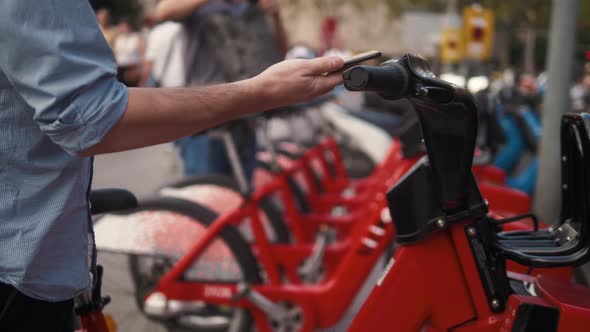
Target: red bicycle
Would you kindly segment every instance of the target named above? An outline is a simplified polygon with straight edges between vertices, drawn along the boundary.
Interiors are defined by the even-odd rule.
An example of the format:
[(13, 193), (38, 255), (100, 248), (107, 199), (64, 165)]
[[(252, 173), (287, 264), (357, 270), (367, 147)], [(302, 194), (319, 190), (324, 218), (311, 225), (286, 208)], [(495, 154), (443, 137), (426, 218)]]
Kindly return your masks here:
[[(325, 185), (332, 190), (324, 194), (316, 201), (326, 200), (326, 207), (354, 201), (355, 218), (334, 218), (326, 215), (319, 219), (301, 217), (294, 208), (293, 198), (289, 192), (288, 178), (302, 169), (311, 187), (309, 160), (302, 158), (262, 189), (253, 194), (250, 202), (241, 208), (217, 219), (215, 214), (197, 205), (169, 198), (145, 203), (131, 215), (133, 220), (143, 224), (152, 224), (148, 233), (138, 237), (128, 237), (134, 233), (121, 231), (125, 238), (114, 238), (114, 242), (131, 242), (139, 245), (131, 251), (160, 261), (161, 265), (151, 265), (154, 275), (149, 284), (142, 285), (137, 304), (151, 317), (170, 326), (191, 326), (204, 330), (229, 329), (248, 330), (254, 322), (260, 331), (277, 330), (309, 330), (320, 327), (329, 327), (338, 321), (393, 236), (392, 222), (382, 216), (382, 209), (385, 205), (384, 193), (389, 181), (395, 182), (414, 165), (414, 160), (407, 160), (403, 167), (396, 164), (395, 173), (385, 167), (383, 181), (367, 181), (365, 187), (358, 191), (365, 199), (349, 199), (340, 197), (339, 192), (350, 184)], [(257, 205), (266, 198), (279, 195), (282, 199), (288, 225), (297, 239), (308, 239), (299, 245), (281, 245), (269, 241)], [(321, 223), (348, 230), (344, 240), (331, 247), (324, 245), (311, 246), (308, 240), (321, 229)], [(325, 262), (310, 274), (313, 278), (301, 278), (301, 266), (311, 259)], [(248, 221), (255, 240), (250, 244), (233, 228)], [(552, 273), (566, 279), (570, 276), (568, 268)], [(420, 213), (429, 204), (413, 207)], [(327, 168), (321, 160), (327, 153), (319, 153), (320, 164)], [(505, 199), (504, 205), (509, 209), (511, 204)], [(515, 271), (527, 272), (521, 268), (513, 267)], [(405, 235), (403, 225), (396, 224)], [(506, 197), (497, 191), (499, 199)], [(421, 117), (423, 128), (427, 125)], [(474, 158), (472, 146), (470, 158)], [(409, 205), (400, 200), (398, 204)], [(459, 122), (460, 116), (453, 119)]]
[[(338, 322), (393, 236), (393, 224), (381, 214), (386, 199), (383, 192), (375, 191), (367, 202), (358, 208), (364, 218), (357, 220), (347, 242), (347, 249), (331, 257), (325, 248), (324, 269), (318, 273), (320, 277), (311, 285), (301, 278), (298, 270), (315, 248), (272, 244), (266, 236), (256, 204), (266, 197), (279, 194), (286, 210), (293, 210), (293, 202), (288, 192), (287, 172), (253, 195), (250, 203), (219, 218), (194, 204), (170, 198), (143, 204), (133, 215), (145, 223), (153, 216), (156, 223), (163, 221), (162, 216), (169, 216), (168, 224), (181, 225), (184, 232), (166, 238), (165, 247), (157, 231), (152, 238), (141, 240), (158, 248), (159, 254), (170, 258), (165, 269), (145, 293), (141, 305), (147, 314), (168, 324), (191, 324), (204, 330), (224, 330), (247, 331), (254, 323), (259, 331), (306, 331), (331, 326)], [(392, 207), (399, 244), (405, 244), (396, 254), (397, 263), (403, 252), (420, 247), (418, 243), (453, 230), (466, 219), (487, 220), (487, 205), (482, 197), (471, 172), (477, 119), (471, 94), (428, 76), (427, 66), (422, 59), (409, 55), (396, 62), (387, 63), (383, 68), (360, 67), (353, 70), (362, 70), (377, 77), (385, 92), (416, 99), (429, 157), (422, 158), (399, 181), (388, 197), (402, 213), (398, 215)], [(415, 263), (423, 256), (405, 256), (402, 265), (428, 274), (397, 273), (395, 283), (408, 293), (420, 286), (419, 294), (437, 299), (440, 291), (447, 294), (446, 300), (462, 297), (466, 290), (445, 287), (435, 292), (431, 284), (417, 285), (412, 280), (430, 281), (440, 275), (462, 279), (462, 269), (442, 268), (443, 259), (473, 257), (472, 248), (448, 246), (455, 254), (432, 255), (423, 250), (422, 255), (431, 255), (441, 262), (427, 267)], [(566, 268), (549, 271), (536, 269), (528, 271), (526, 262), (513, 256), (507, 257), (526, 267), (516, 271), (558, 276), (562, 280), (571, 278), (571, 269)], [(537, 232), (524, 232), (521, 225), (519, 233), (499, 233), (509, 244), (528, 243)], [(245, 220), (249, 221), (255, 241), (251, 244), (244, 240), (234, 227)], [(504, 288), (491, 288), (495, 291), (490, 306), (502, 306), (500, 295), (495, 292)], [(500, 223), (507, 223), (511, 219), (489, 223), (494, 231), (499, 232)], [(349, 70), (347, 81), (363, 82)], [(418, 220), (414, 226), (400, 223), (409, 218)], [(415, 297), (404, 299), (411, 305), (422, 300)], [(497, 274), (506, 276), (506, 267), (502, 270), (494, 264)], [(293, 219), (291, 225), (295, 234), (298, 221)], [(418, 82), (426, 91), (413, 89)], [(391, 271), (400, 269), (396, 262)], [(418, 75), (417, 64), (424, 73)], [(485, 257), (486, 251), (478, 250)], [(448, 235), (440, 235), (448, 240)]]
[(590, 115), (564, 115), (562, 123), (562, 218), (557, 226), (544, 229), (506, 232), (499, 227), (502, 222), (488, 217), (486, 205), (470, 170), (477, 123), (476, 109), (471, 95), (465, 90), (436, 79), (423, 59), (412, 55), (406, 55), (396, 62), (385, 63), (382, 67), (357, 67), (345, 73), (347, 87), (354, 90), (379, 90), (385, 98), (407, 97), (417, 104), (429, 156), (423, 159), (387, 193), (390, 211), (395, 224), (400, 248), (348, 331), (585, 331), (590, 321), (590, 289), (544, 274), (507, 272), (507, 261), (514, 261), (531, 269), (569, 267), (584, 263), (590, 258), (589, 205), (587, 189), (590, 182), (590, 158)]

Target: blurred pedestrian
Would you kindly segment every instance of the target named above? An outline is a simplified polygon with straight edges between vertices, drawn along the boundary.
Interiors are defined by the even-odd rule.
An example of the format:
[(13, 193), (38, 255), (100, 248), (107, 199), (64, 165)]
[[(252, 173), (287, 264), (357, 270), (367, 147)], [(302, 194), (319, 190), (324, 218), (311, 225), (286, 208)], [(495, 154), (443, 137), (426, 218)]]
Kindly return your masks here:
[[(181, 22), (186, 32), (185, 58), (186, 62), (186, 86), (196, 86), (212, 84), (220, 82), (229, 82), (253, 76), (272, 63), (265, 59), (276, 58), (275, 62), (283, 58), (286, 51), (287, 39), (283, 25), (277, 0), (260, 0), (259, 7), (246, 0), (161, 0), (157, 7), (153, 17), (158, 21), (174, 20)], [(205, 173), (218, 173), (232, 175), (231, 166), (222, 141), (208, 138), (206, 134), (181, 139), (177, 142), (184, 165), (185, 175)], [(252, 120), (242, 120), (232, 126), (231, 133), (234, 139), (247, 179), (251, 178), (255, 168), (256, 136), (254, 124)], [(262, 42), (258, 40), (244, 39), (253, 36), (272, 36), (273, 40)], [(249, 27), (244, 24), (251, 24), (259, 29), (253, 33), (239, 33), (248, 31)], [(263, 19), (248, 22), (245, 17)], [(266, 23), (270, 21), (270, 28)]]
[(118, 34), (115, 43), (114, 52), (118, 67), (118, 79), (126, 85), (130, 87), (137, 86), (139, 82), (141, 73), (140, 70), (140, 65), (142, 58), (143, 48), (144, 48), (142, 39), (140, 34), (134, 31), (130, 23), (127, 19), (122, 19), (118, 25)]
[(105, 8), (101, 8), (96, 11), (96, 16), (101, 30), (109, 46), (113, 49), (115, 45), (115, 41), (117, 37), (117, 29), (111, 26), (111, 19), (109, 10)]
[(570, 95), (572, 100), (572, 111), (577, 113), (588, 111), (590, 107), (590, 75), (586, 74), (587, 75), (579, 75), (576, 82), (573, 86), (570, 91)]
[[(185, 70), (183, 52), (185, 45), (184, 31), (180, 23), (168, 21), (155, 25), (149, 33), (146, 43), (146, 49), (142, 66), (142, 76), (140, 86), (153, 87), (180, 87), (185, 85)], [(152, 21), (150, 17), (146, 17), (146, 21), (150, 22)]]

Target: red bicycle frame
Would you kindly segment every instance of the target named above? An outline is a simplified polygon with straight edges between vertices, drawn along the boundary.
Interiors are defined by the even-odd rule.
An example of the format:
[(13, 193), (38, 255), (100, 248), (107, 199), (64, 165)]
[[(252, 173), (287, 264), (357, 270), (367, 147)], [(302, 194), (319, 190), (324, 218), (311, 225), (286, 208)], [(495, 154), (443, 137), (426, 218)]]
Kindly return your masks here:
[[(247, 308), (251, 310), (259, 331), (270, 331), (270, 326), (264, 313), (244, 299), (235, 301), (234, 297), (239, 293), (238, 285), (230, 283), (202, 282), (192, 282), (182, 281), (182, 276), (220, 233), (223, 228), (236, 225), (244, 220), (250, 220), (255, 240), (252, 248), (266, 273), (267, 279), (265, 285), (251, 285), (251, 289), (274, 301), (285, 301), (300, 307), (305, 317), (303, 331), (310, 331), (315, 328), (323, 328), (331, 326), (338, 322), (377, 260), (392, 239), (394, 232), (392, 223), (380, 220), (381, 212), (385, 205), (384, 194), (379, 192), (361, 212), (365, 218), (355, 224), (349, 238), (328, 248), (325, 259), (326, 276), (321, 283), (314, 285), (303, 285), (297, 269), (312, 252), (312, 248), (310, 244), (294, 245), (282, 245), (270, 243), (264, 232), (260, 216), (256, 207), (264, 198), (273, 195), (281, 195), (287, 216), (298, 216), (287, 186), (287, 177), (298, 168), (294, 167), (278, 177), (253, 195), (249, 204), (218, 219), (208, 228), (207, 232), (160, 281), (154, 292), (163, 295), (168, 299), (183, 301), (195, 301)], [(443, 241), (433, 249), (424, 248), (422, 254), (429, 257), (438, 269), (414, 264), (420, 260), (411, 259), (408, 263), (410, 269), (429, 269), (424, 273), (431, 278), (435, 276), (451, 280), (461, 280), (455, 275), (459, 270), (450, 265), (444, 268), (440, 266), (450, 254), (457, 256), (456, 249), (451, 243)], [(306, 238), (316, 233), (320, 224), (287, 218), (295, 238)], [(402, 257), (414, 257), (417, 246), (410, 251), (404, 247), (396, 255), (397, 262)], [(410, 279), (421, 280), (414, 273), (406, 272), (399, 282)], [(445, 286), (456, 297), (460, 297), (462, 292), (456, 292), (453, 288)], [(339, 227), (338, 220), (332, 220), (331, 226)], [(394, 265), (395, 271), (406, 264)], [(400, 170), (400, 177), (407, 170)], [(422, 280), (431, 284), (434, 280)], [(413, 290), (406, 285), (407, 292)], [(531, 226), (523, 225), (527, 230)]]
[[(385, 159), (378, 165), (370, 176), (365, 179), (357, 180), (351, 180), (346, 174), (342, 157), (335, 138), (328, 137), (318, 145), (306, 151), (300, 159), (304, 161), (290, 174), (301, 173), (295, 176), (308, 192), (308, 197), (314, 212), (330, 212), (335, 205), (340, 205), (352, 209), (365, 203), (370, 196), (376, 189), (384, 192), (399, 179), (399, 174), (392, 174), (397, 168), (406, 169), (405, 163), (414, 163), (420, 156), (408, 159), (404, 158), (401, 149), (401, 143), (395, 138)], [(503, 185), (505, 181), (505, 173), (500, 169), (487, 165), (475, 165), (473, 171), (480, 183), (481, 188), (496, 214), (506, 217), (524, 213), (530, 211), (530, 198), (526, 194)], [(284, 158), (277, 158), (284, 169), (292, 169), (295, 161)], [(321, 185), (325, 192), (323, 194), (316, 184), (313, 173), (321, 175)], [(342, 197), (342, 191), (353, 187), (355, 196), (350, 197)], [(323, 214), (317, 219), (328, 218), (327, 214)]]
[(465, 230), (466, 222), (451, 226), (449, 230), (433, 234), (428, 238), (414, 245), (400, 248), (396, 253), (392, 267), (386, 271), (367, 300), (348, 331), (382, 332), (391, 322), (395, 322), (395, 331), (417, 331), (421, 329), (425, 331), (511, 331), (518, 308), (523, 304), (530, 303), (550, 308), (559, 308), (561, 312), (560, 331), (585, 331), (590, 321), (590, 289), (545, 276), (535, 278), (529, 275), (510, 273), (512, 278), (535, 283), (541, 297), (511, 295), (507, 304), (507, 309), (497, 314), (492, 312), (482, 285), (469, 245)]
[[(207, 247), (225, 226), (243, 220), (247, 214), (250, 218), (256, 241), (255, 251), (267, 274), (267, 283), (263, 285), (251, 285), (252, 289), (273, 301), (284, 301), (295, 304), (301, 308), (305, 317), (303, 330), (308, 331), (318, 327), (329, 327), (338, 321), (363, 283), (367, 275), (393, 237), (392, 223), (380, 221), (381, 208), (384, 203), (384, 195), (379, 195), (366, 209), (366, 220), (370, 220), (363, 233), (358, 233), (351, 241), (351, 247), (339, 264), (334, 264), (334, 270), (324, 283), (316, 285), (302, 285), (298, 279), (296, 268), (300, 265), (302, 257), (289, 256), (286, 250), (277, 255), (277, 245), (269, 243), (265, 236), (255, 208), (247, 207), (224, 216), (211, 225), (206, 235), (196, 243), (182, 259), (162, 278), (154, 291), (168, 298), (183, 301), (199, 301), (247, 308), (251, 310), (260, 331), (272, 331), (264, 313), (244, 299), (235, 301), (234, 297), (238, 294), (237, 284), (209, 283), (200, 283), (181, 281), (181, 276)], [(282, 185), (277, 181), (267, 187), (262, 194), (255, 195), (253, 201), (258, 202), (265, 194), (269, 194)], [(287, 284), (283, 281), (279, 267), (283, 268), (288, 279)]]
[[(246, 300), (234, 300), (239, 292), (237, 284), (227, 283), (181, 281), (181, 277), (219, 234), (224, 227), (235, 226), (245, 220), (249, 220), (255, 239), (252, 249), (265, 271), (267, 280), (264, 285), (251, 285), (252, 289), (272, 301), (283, 301), (299, 306), (304, 316), (303, 332), (331, 326), (338, 322), (377, 260), (393, 237), (393, 225), (380, 219), (381, 211), (385, 206), (384, 193), (390, 184), (395, 182), (413, 165), (415, 160), (407, 160), (394, 150), (368, 180), (350, 181), (343, 173), (343, 168), (336, 167), (335, 175), (330, 177), (331, 167), (327, 159), (337, 165), (342, 163), (335, 141), (326, 139), (320, 146), (308, 151), (268, 184), (256, 192), (245, 206), (222, 216), (209, 227), (206, 233), (160, 281), (153, 293), (157, 293), (170, 300), (195, 301), (247, 308), (251, 310), (259, 331), (270, 331), (270, 326), (264, 313)], [(297, 269), (313, 250), (310, 243), (323, 223), (338, 229), (344, 240), (328, 248), (325, 258), (325, 279), (317, 285), (303, 285)], [(277, 195), (281, 197), (287, 222), (298, 244), (280, 245), (271, 243), (266, 236), (257, 207), (264, 198)], [(482, 190), (493, 206), (502, 206), (501, 214), (517, 214), (528, 210), (530, 199), (520, 193), (490, 184), (481, 184)], [(301, 173), (310, 191), (310, 199), (321, 212), (304, 215), (296, 210), (292, 195), (288, 189), (287, 179)], [(350, 216), (333, 217), (325, 211), (337, 204), (355, 208)], [(328, 188), (327, 193), (321, 193), (313, 182), (313, 161), (321, 167), (323, 188)], [(350, 199), (340, 196), (340, 192), (351, 185), (364, 197)], [(450, 268), (445, 270), (449, 278), (457, 279)], [(461, 292), (450, 288), (449, 293), (461, 296)], [(445, 274), (429, 270), (430, 276)], [(452, 315), (444, 320), (452, 321)], [(514, 208), (515, 201), (519, 207)], [(531, 228), (523, 225), (523, 229)]]

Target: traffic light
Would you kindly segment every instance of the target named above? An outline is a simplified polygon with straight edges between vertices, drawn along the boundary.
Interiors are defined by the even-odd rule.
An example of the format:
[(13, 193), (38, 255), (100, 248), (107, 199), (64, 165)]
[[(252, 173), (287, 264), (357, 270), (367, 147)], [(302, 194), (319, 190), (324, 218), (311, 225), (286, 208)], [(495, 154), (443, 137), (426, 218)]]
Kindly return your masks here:
[(463, 58), (463, 38), (461, 29), (457, 28), (445, 28), (442, 33), (441, 40), (441, 61), (444, 63), (455, 63), (460, 62)]
[(482, 61), (488, 60), (491, 57), (492, 53), (494, 33), (494, 15), (491, 10), (482, 8), (480, 5), (475, 5), (464, 8), (464, 18), (465, 58)]

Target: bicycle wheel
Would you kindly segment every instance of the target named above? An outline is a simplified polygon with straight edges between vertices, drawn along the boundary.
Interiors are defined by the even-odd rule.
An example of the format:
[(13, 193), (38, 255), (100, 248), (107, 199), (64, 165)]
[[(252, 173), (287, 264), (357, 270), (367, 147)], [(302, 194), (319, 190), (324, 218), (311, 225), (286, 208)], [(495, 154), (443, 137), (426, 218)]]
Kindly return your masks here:
[[(153, 252), (142, 254), (133, 254), (129, 256), (129, 269), (135, 289), (135, 297), (138, 308), (144, 313), (144, 300), (160, 279), (200, 236), (204, 234), (207, 227), (218, 217), (215, 213), (195, 203), (173, 198), (166, 197), (142, 202), (138, 208), (124, 215), (142, 223), (153, 223), (158, 225), (159, 231), (149, 238), (153, 241), (150, 245)], [(235, 228), (225, 228), (209, 247), (183, 276), (185, 281), (209, 281), (256, 284), (262, 282), (258, 269), (258, 264), (248, 244)], [(169, 331), (235, 332), (250, 331), (253, 322), (248, 310), (191, 302), (190, 308), (179, 313), (172, 318), (150, 317), (166, 326)]]
[[(209, 175), (192, 176), (172, 183), (160, 190), (161, 194), (188, 200), (203, 205), (217, 213), (221, 214), (239, 207), (243, 203), (244, 198), (235, 180), (225, 175), (217, 174), (207, 174)], [(280, 210), (270, 198), (262, 201), (259, 206), (262, 213), (264, 225), (268, 236), (272, 243), (290, 243), (290, 232)], [(253, 237), (248, 227), (239, 226), (240, 231), (246, 240), (251, 241)]]

